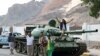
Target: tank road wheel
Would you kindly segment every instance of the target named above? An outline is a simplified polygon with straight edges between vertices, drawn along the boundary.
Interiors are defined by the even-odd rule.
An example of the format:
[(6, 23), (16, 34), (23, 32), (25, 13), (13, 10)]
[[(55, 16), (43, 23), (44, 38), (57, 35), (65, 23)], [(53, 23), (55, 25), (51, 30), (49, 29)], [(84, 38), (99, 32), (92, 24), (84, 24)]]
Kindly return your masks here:
[(78, 56), (82, 54), (87, 51), (87, 47), (86, 43), (77, 43), (79, 46), (79, 51), (76, 56)]
[(16, 43), (16, 48), (15, 49), (17, 53), (20, 53), (21, 51), (21, 43), (19, 42)]
[(27, 53), (27, 49), (26, 44), (25, 42), (22, 42), (22, 53), (25, 54)]

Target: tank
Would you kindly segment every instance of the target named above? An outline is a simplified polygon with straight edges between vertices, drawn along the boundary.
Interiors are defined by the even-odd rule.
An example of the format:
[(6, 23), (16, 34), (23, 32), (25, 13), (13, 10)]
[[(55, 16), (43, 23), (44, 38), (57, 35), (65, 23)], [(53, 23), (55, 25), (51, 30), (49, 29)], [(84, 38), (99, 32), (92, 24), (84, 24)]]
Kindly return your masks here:
[[(35, 40), (34, 41), (34, 54), (35, 56), (39, 56), (40, 52), (39, 42), (38, 44), (38, 42), (41, 31), (42, 33), (43, 31), (45, 36), (49, 36), (50, 35), (53, 40), (53, 44), (51, 44), (53, 47), (52, 46), (53, 50), (49, 52), (52, 52), (52, 56), (78, 56), (82, 54), (83, 52), (87, 51), (87, 46), (85, 42), (79, 41), (78, 42), (79, 38), (75, 37), (72, 37), (69, 35), (73, 34), (88, 33), (94, 32), (98, 32), (97, 28), (96, 30), (79, 30), (75, 31), (77, 30), (73, 31), (63, 31), (63, 32), (58, 28), (56, 26), (56, 21), (54, 20), (50, 20), (48, 24), (46, 26), (40, 27), (35, 27), (32, 31), (31, 29), (32, 37), (33, 35)], [(26, 45), (26, 40), (25, 36), (21, 37), (23, 36), (19, 36), (14, 40), (16, 40), (16, 44), (15, 49), (18, 53), (27, 54), (26, 48), (27, 50)], [(29, 28), (28, 30), (30, 30)]]
[[(33, 24), (35, 25), (30, 24), (32, 25), (28, 24), (26, 25), (25, 26), (24, 31), (25, 35), (22, 36), (22, 35), (15, 36), (15, 50), (17, 53), (26, 54), (27, 54), (26, 39), (26, 36), (28, 32), (32, 32), (32, 30), (38, 27), (43, 27), (45, 25), (41, 25), (37, 24), (39, 25)], [(36, 41), (37, 41), (37, 40), (36, 39)]]
[(22, 36), (22, 35), (15, 36), (15, 49), (17, 53), (27, 54), (25, 53), (27, 53), (26, 42), (26, 37), (25, 37), (29, 31), (30, 33), (35, 27), (36, 29), (37, 25), (32, 25), (26, 24), (24, 28), (24, 34), (26, 34)]
[(87, 46), (85, 42), (81, 42), (83, 41), (79, 38), (77, 37), (72, 37), (69, 35), (74, 34), (86, 33), (97, 32), (98, 32), (97, 28), (96, 30), (84, 30), (70, 31), (64, 31), (62, 36), (62, 31), (60, 29), (53, 27), (48, 27), (50, 26), (43, 28), (37, 28), (32, 31), (32, 35), (37, 39), (39, 38), (40, 32), (44, 32), (45, 37), (46, 36), (50, 35), (54, 42), (54, 46), (52, 47), (53, 49), (54, 50), (50, 52), (52, 52), (52, 56), (78, 56), (82, 54), (82, 53), (87, 51)]

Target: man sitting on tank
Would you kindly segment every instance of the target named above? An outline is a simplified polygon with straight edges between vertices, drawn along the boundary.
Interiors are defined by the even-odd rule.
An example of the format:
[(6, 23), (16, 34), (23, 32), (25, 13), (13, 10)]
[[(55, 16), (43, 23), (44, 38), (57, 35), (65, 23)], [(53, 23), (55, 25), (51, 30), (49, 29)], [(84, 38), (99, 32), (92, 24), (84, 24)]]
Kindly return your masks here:
[(40, 48), (43, 55), (41, 56), (46, 56), (46, 51), (47, 47), (46, 49), (47, 43), (47, 38), (48, 37), (44, 36), (44, 32), (41, 32), (39, 40)]

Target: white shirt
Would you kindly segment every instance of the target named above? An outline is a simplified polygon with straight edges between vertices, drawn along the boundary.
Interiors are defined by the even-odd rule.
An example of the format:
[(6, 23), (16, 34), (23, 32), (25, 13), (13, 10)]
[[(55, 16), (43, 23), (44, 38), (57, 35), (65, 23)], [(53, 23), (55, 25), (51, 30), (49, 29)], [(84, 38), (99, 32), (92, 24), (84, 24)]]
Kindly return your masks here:
[(26, 38), (27, 42), (27, 45), (33, 45), (33, 43), (34, 37), (32, 35), (31, 37), (27, 36)]

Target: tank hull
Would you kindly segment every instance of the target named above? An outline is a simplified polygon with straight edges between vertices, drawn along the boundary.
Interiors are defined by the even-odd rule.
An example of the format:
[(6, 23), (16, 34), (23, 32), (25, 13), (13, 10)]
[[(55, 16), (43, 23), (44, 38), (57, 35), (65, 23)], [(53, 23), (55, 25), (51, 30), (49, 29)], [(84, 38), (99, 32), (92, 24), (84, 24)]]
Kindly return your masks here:
[(80, 45), (77, 47), (59, 47), (55, 48), (52, 54), (52, 56), (79, 56), (86, 51), (87, 51), (87, 48), (85, 43), (81, 43), (79, 44), (83, 44), (85, 45)]
[[(74, 43), (78, 45), (77, 47), (72, 47), (74, 46), (68, 47), (54, 47), (54, 49), (52, 53), (52, 56), (78, 56), (85, 52), (86, 50), (87, 52), (87, 47), (85, 43)], [(16, 46), (15, 49), (17, 53), (26, 54), (27, 54), (27, 50), (26, 41), (25, 37), (18, 37), (14, 40), (16, 40), (15, 44), (16, 42)], [(36, 39), (34, 42), (34, 48), (35, 54), (36, 56), (38, 52), (39, 55), (39, 50), (36, 49), (38, 48), (40, 48), (35, 45), (38, 43)]]

